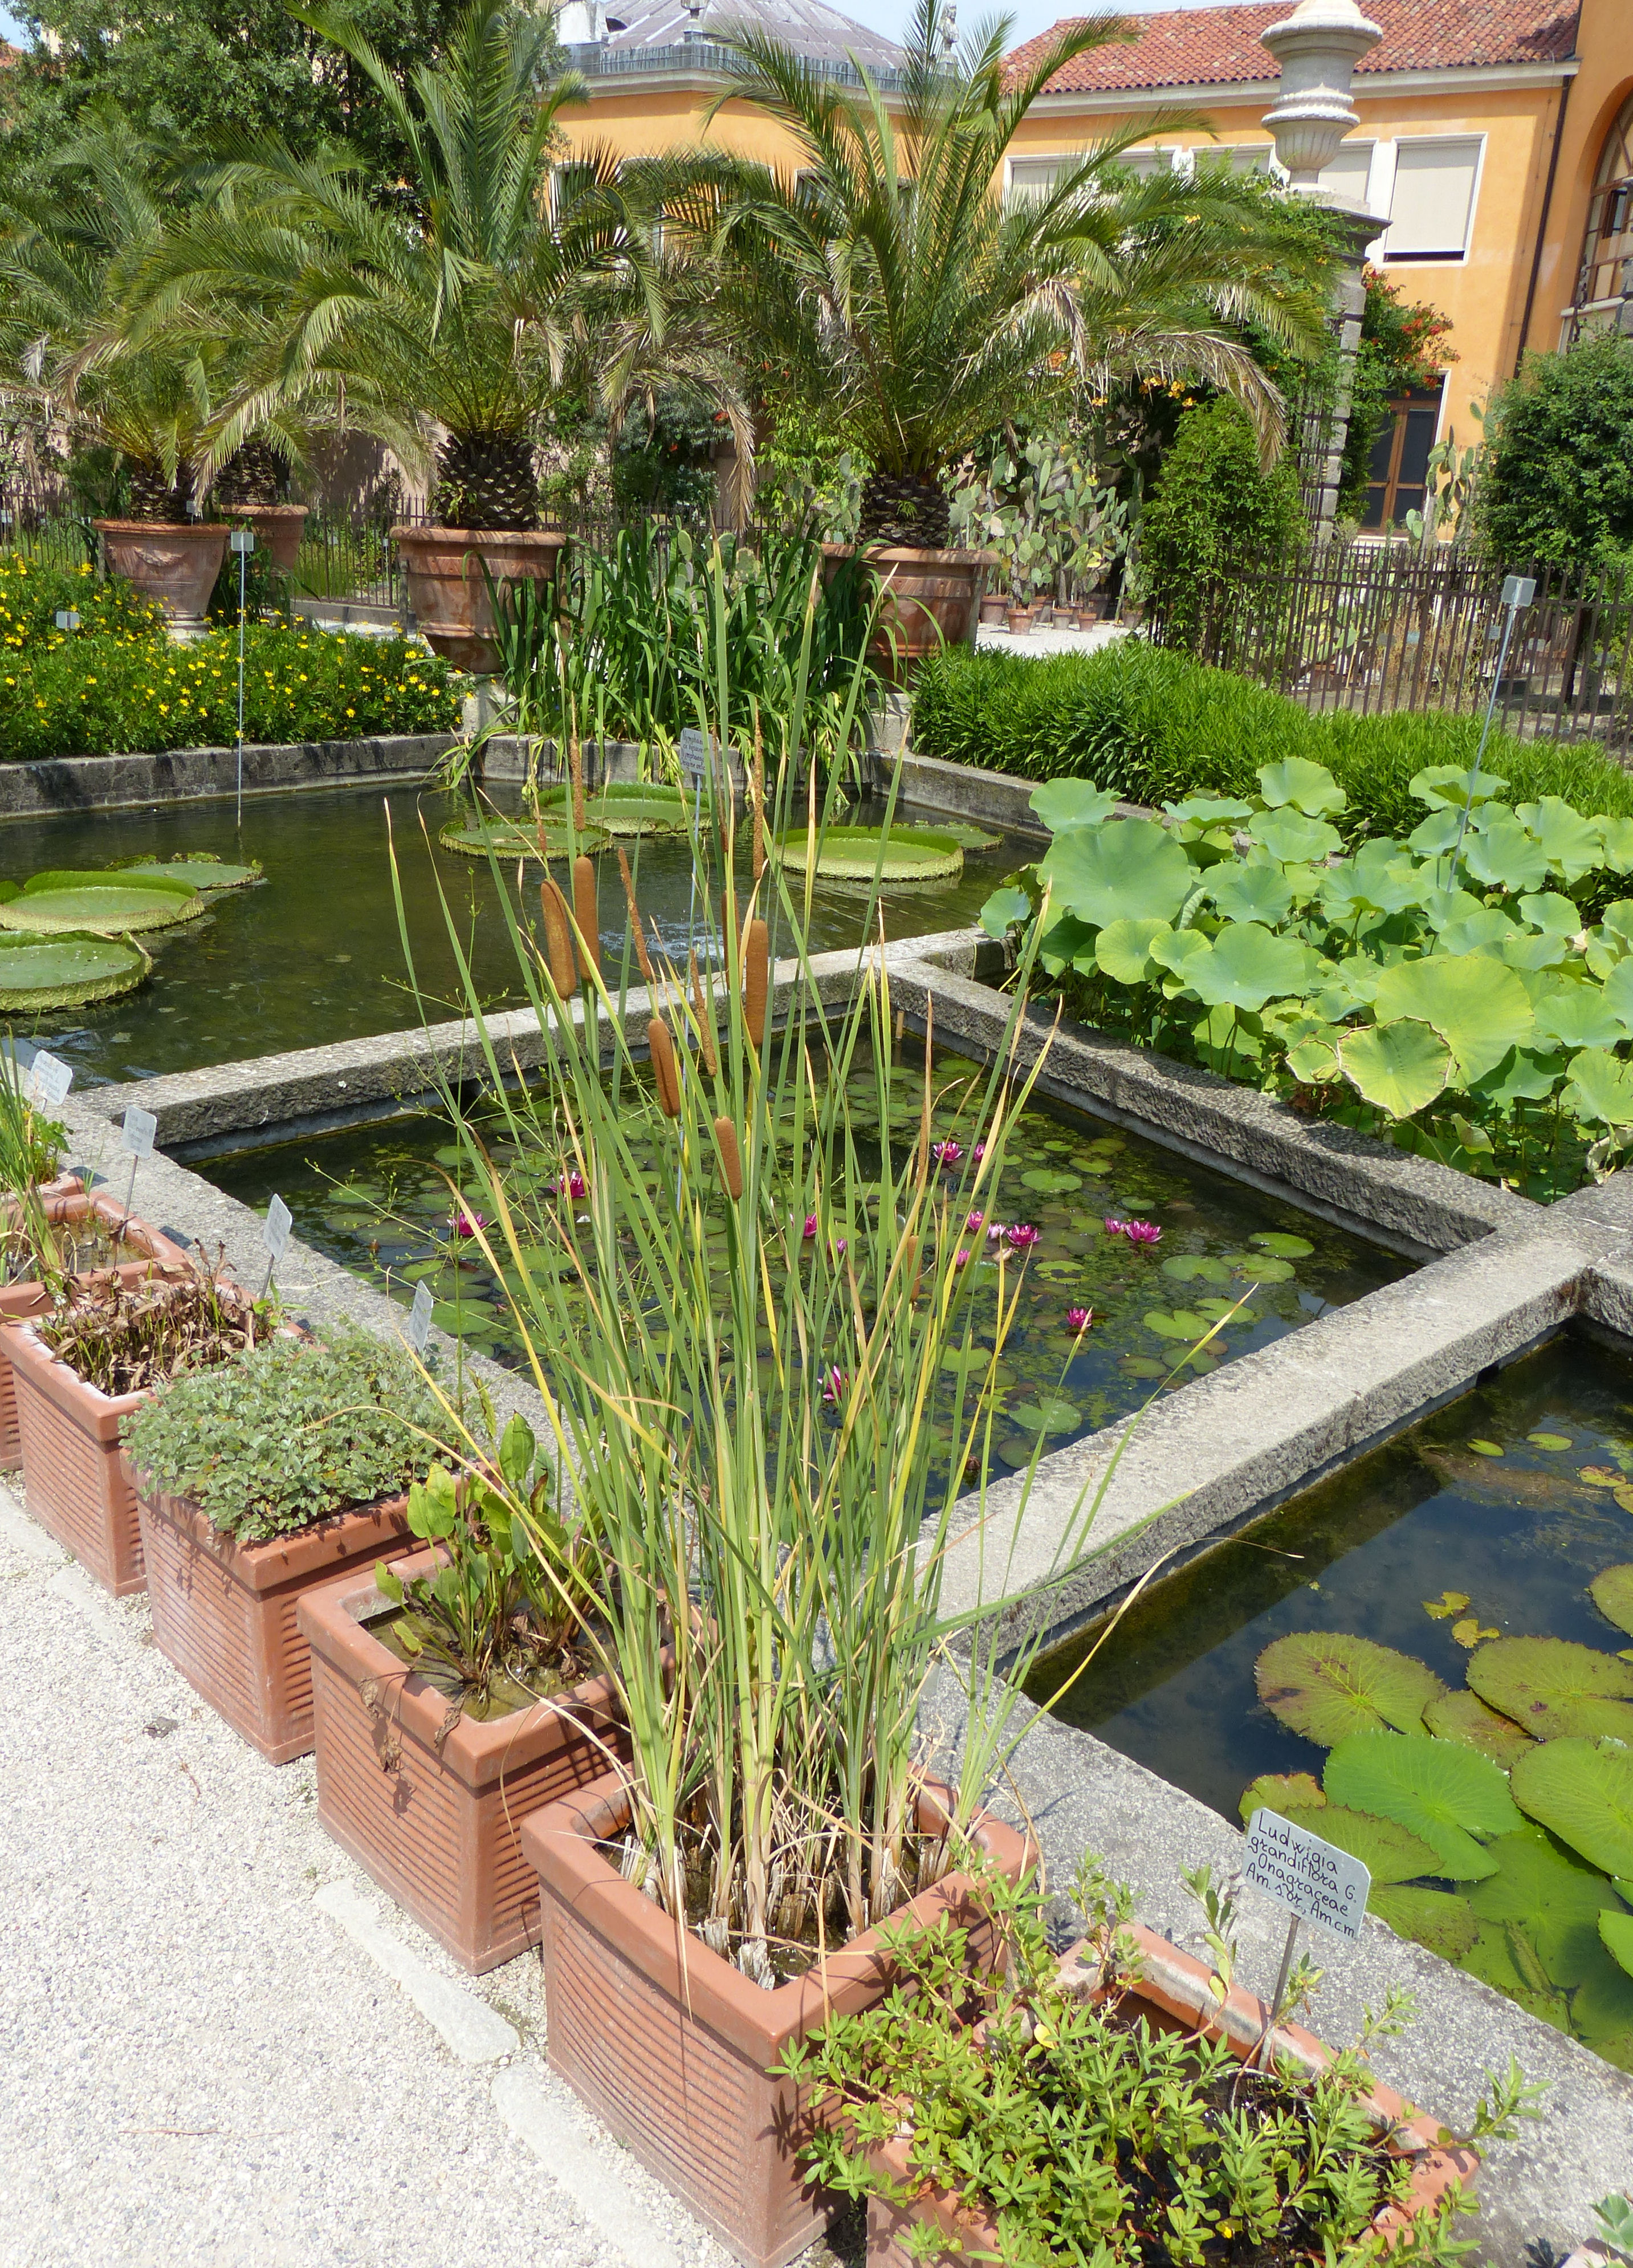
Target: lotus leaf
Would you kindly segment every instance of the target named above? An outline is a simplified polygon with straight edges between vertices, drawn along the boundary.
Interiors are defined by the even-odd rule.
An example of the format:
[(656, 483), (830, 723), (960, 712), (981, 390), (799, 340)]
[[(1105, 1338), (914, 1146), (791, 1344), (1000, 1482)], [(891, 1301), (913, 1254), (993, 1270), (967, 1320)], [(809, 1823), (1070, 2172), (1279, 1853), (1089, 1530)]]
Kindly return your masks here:
[(1459, 887), (1454, 888), (1433, 889), (1427, 893), (1423, 901), (1423, 910), (1431, 926), (1439, 932), (1481, 909), (1483, 901), (1467, 890)]
[(1590, 1583), (1589, 1589), (1595, 1605), (1603, 1616), (1622, 1631), (1633, 1634), (1633, 1565), (1623, 1564), (1605, 1570)]
[(1284, 1815), (1291, 1808), (1308, 1813), (1324, 1807), (1327, 1800), (1318, 1781), (1309, 1773), (1297, 1772), (1287, 1774), (1265, 1774), (1254, 1779), (1244, 1792), (1239, 1802), (1239, 1811), (1245, 1822), (1260, 1808), (1267, 1808)]
[(1381, 977), (1374, 1004), (1375, 1017), (1380, 1026), (1405, 1017), (1430, 1024), (1448, 1044), (1464, 1083), (1496, 1069), (1511, 1049), (1530, 1039), (1535, 1020), (1529, 999), (1518, 974), (1477, 953), (1460, 956), (1439, 954), (1389, 967)]
[(1287, 1069), (1300, 1084), (1312, 1086), (1331, 1083), (1342, 1076), (1335, 1045), (1338, 1036), (1338, 1027), (1328, 1027), (1333, 1038), (1308, 1037), (1289, 1048), (1286, 1057)]
[(1325, 1798), (1320, 1807), (1287, 1808), (1283, 1814), (1293, 1825), (1305, 1829), (1361, 1860), (1378, 1884), (1395, 1884), (1441, 1871), (1437, 1851), (1396, 1822), (1350, 1809)]
[(1200, 824), (1209, 826), (1226, 824), (1250, 817), (1255, 806), (1241, 799), (1198, 793), (1178, 802), (1165, 802), (1162, 808), (1175, 825)]
[(1498, 798), (1508, 783), (1504, 777), (1483, 770), (1477, 771), (1450, 765), (1436, 765), (1419, 771), (1409, 783), (1409, 793), (1416, 799), (1433, 806), (1461, 806)]
[(1096, 937), (1094, 949), (1097, 966), (1115, 982), (1130, 985), (1149, 982), (1156, 976), (1158, 965), (1152, 960), (1151, 947), (1156, 940), (1174, 935), (1167, 922), (1147, 918), (1123, 918), (1107, 924)]
[(1420, 1727), (1425, 1705), (1445, 1690), (1439, 1677), (1423, 1663), (1363, 1638), (1344, 1632), (1296, 1633), (1275, 1641), (1261, 1653), (1255, 1666), (1255, 1686), (1260, 1697), (1290, 1728), (1328, 1748), (1350, 1735), (1389, 1725), (1405, 1732)]
[(1459, 1895), (1420, 1887), (1404, 1888), (1386, 1883), (1374, 1890), (1369, 1900), (1369, 1911), (1383, 1920), (1397, 1935), (1419, 1943), (1445, 1960), (1457, 1962), (1473, 1948), (1479, 1931), (1467, 1900)]
[(1511, 1050), (1496, 1070), (1473, 1084), (1472, 1091), (1482, 1101), (1505, 1109), (1519, 1100), (1542, 1100), (1552, 1094), (1565, 1068), (1557, 1057), (1523, 1048)]
[(1207, 884), (1209, 894), (1218, 912), (1232, 922), (1258, 922), (1274, 925), (1285, 918), (1294, 902), (1294, 887), (1284, 871), (1273, 865), (1240, 862), (1223, 862), (1209, 871)]
[(1424, 1727), (1436, 1737), (1460, 1742), (1485, 1755), (1506, 1770), (1516, 1756), (1532, 1745), (1531, 1736), (1469, 1691), (1450, 1691), (1430, 1703), (1423, 1712)]
[(1029, 799), (1033, 810), (1053, 835), (1068, 830), (1096, 828), (1114, 812), (1119, 799), (1115, 793), (1100, 788), (1085, 779), (1056, 778), (1034, 788)]
[[(934, 830), (840, 827), (821, 829), (813, 839), (805, 828), (795, 828), (767, 839), (768, 854), (791, 867), (805, 870), (814, 854), (814, 873), (824, 880), (869, 881), (877, 874), (882, 882), (954, 880), (962, 873), (964, 852), (956, 841)], [(614, 832), (636, 831), (608, 818)], [(601, 806), (598, 802), (594, 815), (600, 817)]]
[(1525, 920), (1540, 931), (1569, 939), (1578, 934), (1583, 927), (1582, 917), (1573, 901), (1557, 891), (1523, 895), (1519, 903), (1519, 911)]
[(1033, 909), (1032, 902), (1026, 892), (1013, 884), (1005, 884), (992, 892), (982, 907), (978, 918), (982, 929), (989, 936), (1001, 940), (1006, 937), (1011, 927), (1030, 918)]
[(1191, 957), (1182, 969), (1186, 983), (1209, 1006), (1230, 1005), (1253, 1012), (1263, 1006), (1271, 998), (1299, 992), (1309, 981), (1317, 958), (1308, 947), (1290, 938), (1279, 937), (1256, 921), (1235, 922), (1220, 933), (1205, 954)]
[(1461, 860), (1467, 873), (1478, 881), (1519, 894), (1541, 890), (1549, 874), (1549, 862), (1542, 846), (1519, 819), (1504, 813), (1482, 831), (1469, 830), (1464, 840)]
[(1624, 873), (1633, 869), (1633, 819), (1620, 815), (1600, 814), (1593, 821), (1600, 835), (1604, 865), (1613, 872)]
[(1516, 806), (1515, 816), (1537, 839), (1550, 866), (1558, 869), (1568, 884), (1602, 864), (1605, 843), (1596, 819), (1585, 817), (1562, 798), (1547, 795), (1538, 802)]
[(1633, 1666), (1591, 1647), (1556, 1638), (1502, 1638), (1480, 1648), (1468, 1663), (1467, 1683), (1483, 1700), (1545, 1742), (1565, 1735), (1611, 1734), (1633, 1739)]
[(118, 998), (142, 984), (152, 967), (149, 955), (136, 942), (70, 932), (45, 937), (0, 932), (0, 1012), (21, 1013), (77, 1006)]
[(1248, 823), (1247, 832), (1269, 852), (1272, 858), (1283, 863), (1319, 862), (1342, 848), (1342, 840), (1335, 829), (1320, 819), (1309, 817), (1290, 807), (1257, 814)]
[[(1587, 1049), (1608, 1049), (1629, 1035), (1627, 1015), (1614, 1005), (1608, 983), (1602, 991), (1592, 984), (1563, 979), (1548, 989), (1534, 1005), (1536, 1037), (1573, 1051)], [(1633, 989), (1629, 989), (1627, 1007), (1633, 1011)]]
[(1460, 808), (1444, 806), (1434, 811), (1414, 828), (1407, 838), (1409, 849), (1421, 856), (1432, 860), (1454, 849), (1462, 830)]
[(263, 877), (259, 861), (245, 865), (228, 864), (209, 852), (180, 853), (168, 861), (151, 859), (134, 861), (114, 871), (121, 878), (166, 880), (201, 892), (244, 887)]
[(1348, 798), (1325, 766), (1293, 756), (1258, 768), (1257, 774), (1264, 802), (1270, 807), (1290, 806), (1306, 814), (1335, 814), (1347, 808)]
[[(1602, 1049), (1588, 1048), (1570, 1058), (1569, 1079), (1564, 1089), (1563, 1101), (1580, 1118), (1616, 1127), (1633, 1124), (1633, 1071)], [(0, 922), (4, 922), (9, 909), (0, 906)]]
[(1633, 1977), (1633, 1914), (1606, 1910), (1598, 1915), (1598, 1928), (1604, 1945), (1621, 1967)]
[(1322, 1778), (1328, 1801), (1394, 1819), (1431, 1845), (1442, 1862), (1440, 1870), (1459, 1881), (1475, 1881), (1496, 1871), (1496, 1862), (1475, 1838), (1512, 1832), (1524, 1825), (1500, 1768), (1472, 1749), (1422, 1734), (1370, 1730), (1351, 1734), (1331, 1750)]
[(1499, 909), (1482, 906), (1475, 912), (1444, 928), (1439, 933), (1442, 951), (1460, 954), (1497, 947), (1524, 934), (1519, 924)]
[(1195, 929), (1169, 930), (1165, 924), (1163, 933), (1153, 936), (1149, 949), (1151, 960), (1182, 978), (1184, 970), (1192, 960), (1210, 950), (1210, 940)]
[(182, 884), (159, 880), (126, 883), (115, 876), (105, 873), (92, 876), (43, 876), (32, 879), (17, 897), (0, 905), (0, 927), (39, 933), (88, 933), (112, 938), (141, 933), (188, 921), (205, 911), (205, 899)]
[(1568, 939), (1545, 933), (1524, 933), (1504, 941), (1498, 949), (1503, 961), (1516, 970), (1534, 972), (1561, 968), (1570, 957)]
[(1450, 1048), (1427, 1022), (1403, 1017), (1345, 1033), (1336, 1049), (1339, 1066), (1365, 1099), (1395, 1119), (1415, 1116), (1445, 1090), (1454, 1063)]
[(1612, 902), (1605, 909), (1601, 917), (1601, 926), (1607, 932), (1621, 939), (1625, 943), (1633, 944), (1633, 899), (1622, 898)]
[(1329, 912), (1344, 918), (1362, 906), (1383, 912), (1394, 912), (1421, 903), (1431, 878), (1409, 854), (1405, 845), (1382, 839), (1365, 842), (1351, 858), (1324, 869), (1320, 877), (1320, 898)]
[(1054, 891), (1054, 903), (1099, 929), (1126, 917), (1170, 922), (1180, 912), (1192, 887), (1193, 870), (1184, 850), (1159, 826), (1148, 821), (1112, 821), (1095, 829), (1075, 828), (1056, 838), (1039, 868), (1041, 881)]

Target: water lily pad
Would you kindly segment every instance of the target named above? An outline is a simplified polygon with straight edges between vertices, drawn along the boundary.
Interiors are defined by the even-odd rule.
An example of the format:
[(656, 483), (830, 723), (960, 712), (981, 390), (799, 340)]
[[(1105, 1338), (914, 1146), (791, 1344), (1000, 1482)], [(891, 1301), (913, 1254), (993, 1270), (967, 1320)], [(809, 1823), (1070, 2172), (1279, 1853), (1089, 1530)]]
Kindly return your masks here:
[(1475, 1945), (1479, 1927), (1466, 1899), (1460, 1895), (1418, 1887), (1408, 1888), (1386, 1883), (1373, 1889), (1368, 1908), (1400, 1936), (1418, 1942), (1446, 1961), (1460, 1962)]
[(1318, 1807), (1303, 1809), (1294, 1807), (1283, 1814), (1293, 1825), (1304, 1828), (1362, 1860), (1379, 1886), (1397, 1883), (1442, 1872), (1438, 1854), (1431, 1845), (1396, 1822), (1334, 1803), (1328, 1799)]
[(1563, 2032), (1571, 2029), (1570, 2004), (1548, 1980), (1536, 1951), (1523, 1932), (1512, 1924), (1479, 1923), (1475, 1940), (1459, 1964), (1533, 2014)]
[(1423, 1726), (1434, 1736), (1464, 1742), (1506, 1769), (1519, 1755), (1533, 1745), (1531, 1737), (1504, 1716), (1490, 1708), (1475, 1693), (1453, 1690), (1432, 1701), (1423, 1711)]
[(1621, 1967), (1633, 1977), (1633, 1915), (1606, 1910), (1596, 1918), (1601, 1940)]
[(1389, 1726), (1403, 1732), (1420, 1727), (1425, 1706), (1445, 1690), (1439, 1677), (1423, 1663), (1364, 1638), (1343, 1632), (1296, 1633), (1274, 1641), (1259, 1655), (1254, 1672), (1258, 1696), (1290, 1728), (1328, 1748), (1353, 1734)]
[(194, 891), (210, 892), (244, 887), (263, 878), (259, 861), (244, 865), (230, 864), (208, 852), (181, 853), (168, 860), (147, 859), (134, 861), (112, 871), (122, 878), (149, 878), (181, 883)]
[(1620, 1877), (1633, 1876), (1633, 1749), (1568, 1735), (1537, 1745), (1516, 1761), (1511, 1779), (1514, 1799), (1522, 1809), (1607, 1874)]
[(1606, 1618), (1624, 1632), (1633, 1633), (1633, 1565), (1623, 1564), (1605, 1570), (1590, 1583), (1589, 1589), (1596, 1607)]
[(1205, 1336), (1210, 1326), (1203, 1317), (1191, 1310), (1182, 1309), (1169, 1313), (1159, 1311), (1147, 1312), (1143, 1320), (1147, 1329), (1166, 1338), (1196, 1340)]
[(1315, 1250), (1313, 1243), (1305, 1238), (1293, 1234), (1276, 1232), (1263, 1232), (1252, 1234), (1248, 1241), (1251, 1244), (1275, 1256), (1289, 1259), (1308, 1256)]
[(1560, 1638), (1523, 1638), (1499, 1639), (1476, 1652), (1468, 1664), (1467, 1684), (1485, 1701), (1540, 1739), (1609, 1734), (1633, 1740), (1633, 1666), (1593, 1648)]
[(136, 942), (68, 932), (45, 938), (21, 932), (0, 932), (0, 1012), (30, 1012), (76, 1006), (115, 998), (137, 988), (152, 968), (150, 957)]
[(1022, 1186), (1041, 1194), (1056, 1194), (1074, 1191), (1082, 1187), (1082, 1175), (1054, 1168), (1040, 1167), (1025, 1172), (1020, 1177)]
[(1379, 1731), (1352, 1734), (1333, 1749), (1322, 1776), (1328, 1800), (1395, 1820), (1424, 1840), (1440, 1855), (1442, 1871), (1459, 1881), (1477, 1881), (1495, 1871), (1496, 1864), (1475, 1837), (1512, 1832), (1523, 1824), (1501, 1769), (1467, 1746), (1418, 1734)]
[(1556, 1986), (1569, 1987), (1580, 1984), (1600, 1959), (1598, 1924), (1601, 1911), (1620, 1911), (1619, 1900), (1606, 1877), (1565, 1850), (1539, 1827), (1530, 1824), (1517, 1833), (1497, 1838), (1488, 1846), (1497, 1871), (1471, 1889), (1470, 1910), (1483, 1921), (1512, 1924), (1521, 1930), (1534, 1946), (1547, 1977)]
[(1238, 1272), (1249, 1276), (1258, 1284), (1269, 1284), (1293, 1280), (1297, 1270), (1290, 1261), (1273, 1256), (1262, 1257), (1255, 1256), (1245, 1256), (1239, 1264)]
[(1569, 1437), (1547, 1432), (1529, 1433), (1526, 1438), (1529, 1443), (1547, 1452), (1560, 1452), (1570, 1448), (1572, 1445)]
[(1291, 1809), (1311, 1813), (1326, 1806), (1326, 1797), (1314, 1776), (1304, 1772), (1262, 1775), (1248, 1785), (1239, 1801), (1239, 1811), (1246, 1822), (1258, 1808), (1267, 1808), (1285, 1816)]
[(1473, 1454), (1490, 1458), (1498, 1458), (1504, 1455), (1504, 1452), (1501, 1445), (1486, 1439), (1477, 1439), (1469, 1440), (1467, 1446)]
[(1063, 1399), (1051, 1397), (1031, 1403), (1010, 1406), (1006, 1413), (1011, 1421), (1029, 1430), (1048, 1433), (1070, 1432), (1081, 1423), (1081, 1411), (1077, 1406)]
[(1225, 1262), (1211, 1256), (1177, 1254), (1168, 1256), (1162, 1263), (1162, 1272), (1180, 1281), (1229, 1282), (1232, 1271)]
[(1166, 1374), (1166, 1365), (1150, 1357), (1128, 1356), (1122, 1359), (1120, 1367), (1129, 1377), (1150, 1379), (1159, 1378)]
[(51, 933), (87, 932), (107, 937), (123, 937), (188, 922), (205, 911), (204, 897), (180, 883), (156, 880), (128, 882), (107, 873), (53, 873), (33, 878), (18, 896), (0, 904), (0, 926), (18, 931)]

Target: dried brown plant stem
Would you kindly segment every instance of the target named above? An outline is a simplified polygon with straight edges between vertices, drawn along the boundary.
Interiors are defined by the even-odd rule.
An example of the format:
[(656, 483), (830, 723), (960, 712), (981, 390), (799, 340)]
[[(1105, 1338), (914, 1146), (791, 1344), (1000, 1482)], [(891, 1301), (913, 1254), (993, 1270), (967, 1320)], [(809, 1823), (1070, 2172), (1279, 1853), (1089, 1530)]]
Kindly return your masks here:
[(657, 981), (644, 935), (641, 918), (634, 891), (628, 858), (622, 846), (617, 845), (617, 856), (634, 944), (644, 982), (651, 991), (656, 992)]
[(706, 1073), (711, 1079), (718, 1075), (718, 1057), (715, 1028), (712, 979), (706, 993), (695, 949), (689, 953), (689, 971), (694, 1007), (698, 1030), (698, 1045)]
[(582, 970), (586, 979), (599, 974), (600, 967), (599, 933), (599, 894), (594, 861), (582, 853), (574, 859), (572, 879), (574, 915), (578, 932), (578, 955)]
[(564, 999), (577, 992), (578, 979), (572, 947), (571, 925), (566, 900), (555, 880), (548, 875), (541, 886), (541, 903), (546, 939), (548, 960), (553, 983), (558, 995)]
[(752, 873), (754, 882), (758, 885), (763, 874), (766, 857), (765, 842), (765, 786), (762, 736), (760, 720), (756, 712), (754, 725), (754, 815), (752, 844)]

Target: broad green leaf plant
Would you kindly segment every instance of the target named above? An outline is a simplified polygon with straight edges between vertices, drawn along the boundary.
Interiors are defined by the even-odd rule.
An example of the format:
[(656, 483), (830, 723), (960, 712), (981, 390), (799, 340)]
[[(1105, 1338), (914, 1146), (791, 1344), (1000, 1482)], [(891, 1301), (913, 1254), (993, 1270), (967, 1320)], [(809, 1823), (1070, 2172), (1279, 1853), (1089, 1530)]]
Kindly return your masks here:
[(1112, 798), (1088, 781), (1052, 781), (1032, 799), (1055, 836), (1046, 858), (988, 901), (982, 921), (994, 936), (1024, 935), (1035, 947), (1035, 971), (1085, 1019), (1287, 1098), (1301, 1111), (1355, 1124), (1425, 1156), (1545, 1198), (1611, 1172), (1633, 1138), (1633, 899), (1615, 899), (1594, 921), (1581, 909), (1600, 875), (1633, 867), (1633, 821), (1583, 814), (1556, 796), (1511, 806), (1501, 777), (1438, 765), (1417, 773), (1410, 788), (1426, 814), (1407, 837), (1345, 839), (1346, 796), (1322, 766), (1292, 757), (1260, 769), (1256, 797), (1190, 796), (1150, 818), (1117, 816)]

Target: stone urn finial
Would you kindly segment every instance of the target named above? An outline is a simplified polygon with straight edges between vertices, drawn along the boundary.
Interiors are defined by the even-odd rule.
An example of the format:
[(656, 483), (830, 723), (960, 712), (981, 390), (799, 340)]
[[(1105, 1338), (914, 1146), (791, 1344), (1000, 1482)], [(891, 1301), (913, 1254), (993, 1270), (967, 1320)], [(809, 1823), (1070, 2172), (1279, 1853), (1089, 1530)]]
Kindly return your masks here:
[(1262, 121), (1274, 136), (1276, 156), (1288, 173), (1294, 190), (1315, 191), (1320, 173), (1332, 159), (1341, 141), (1359, 122), (1350, 96), (1355, 65), (1382, 37), (1379, 28), (1363, 16), (1355, 0), (1298, 0), (1289, 17), (1262, 33), (1262, 42), (1278, 63), (1280, 74), (1276, 99)]

